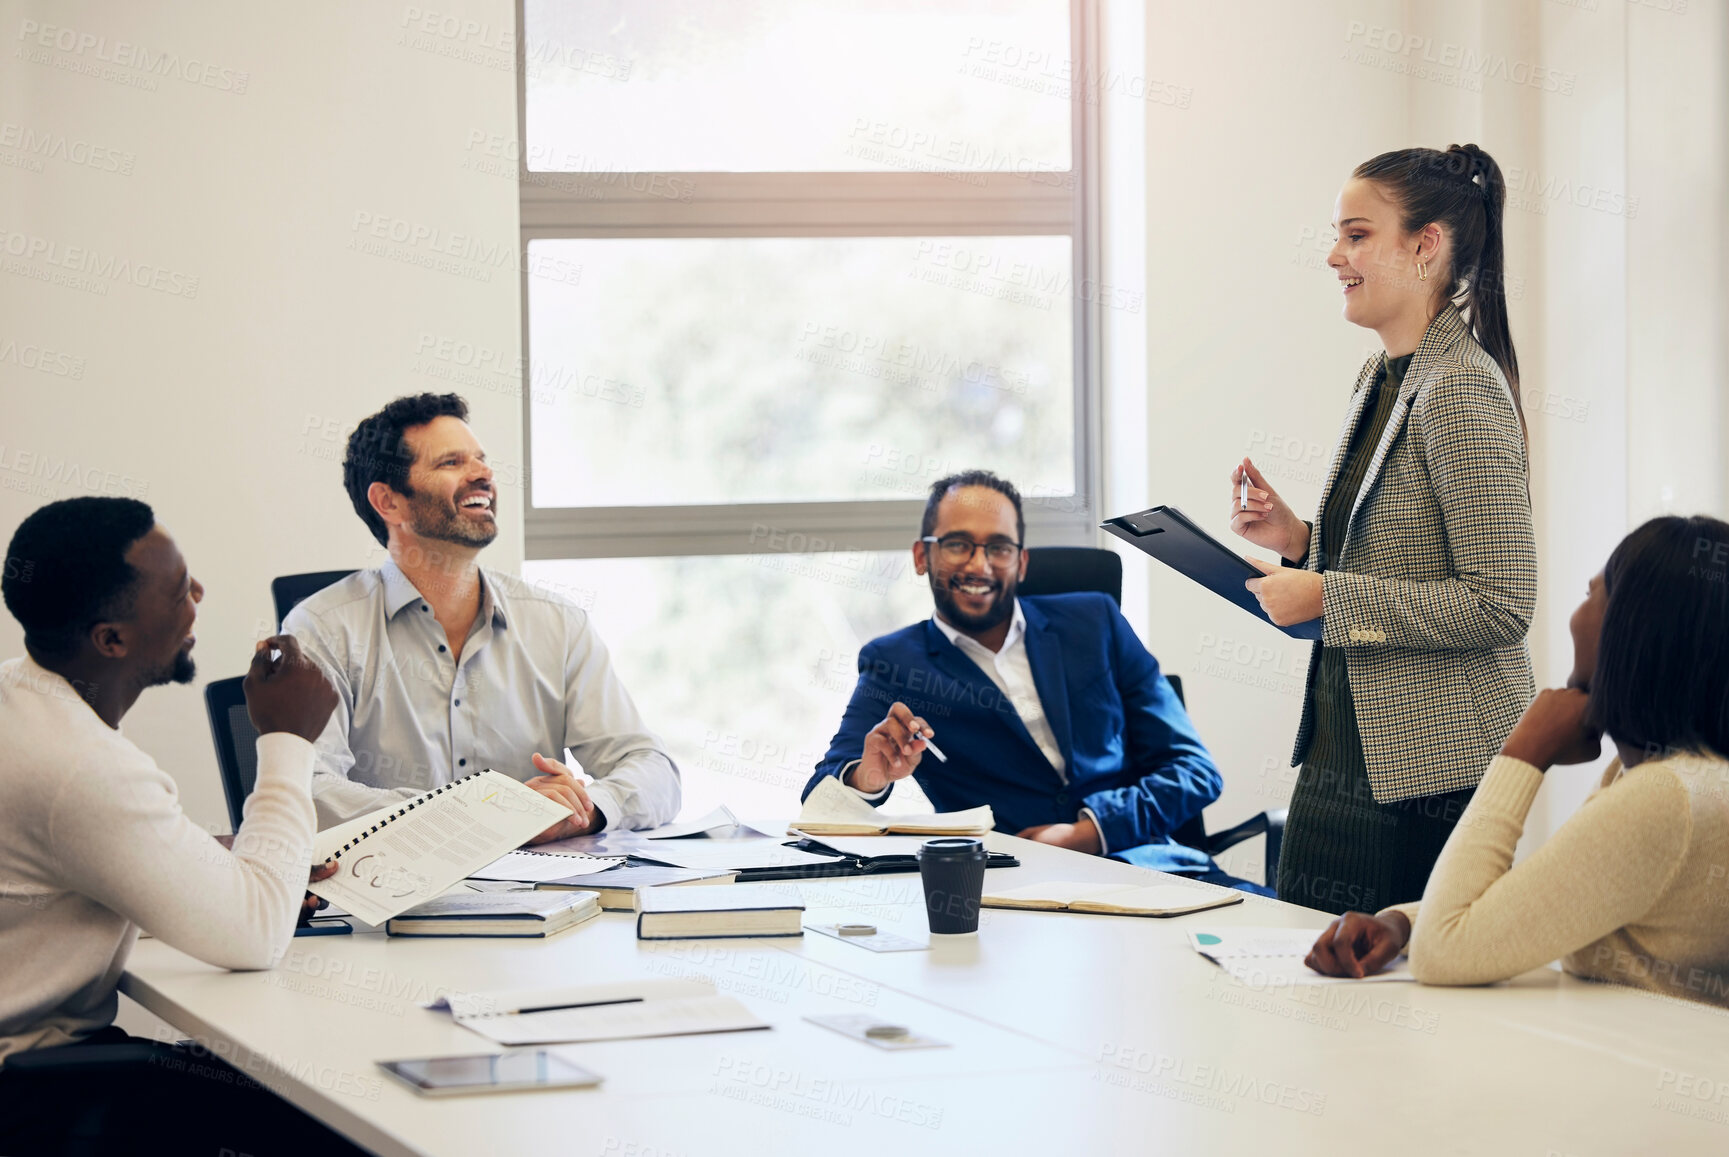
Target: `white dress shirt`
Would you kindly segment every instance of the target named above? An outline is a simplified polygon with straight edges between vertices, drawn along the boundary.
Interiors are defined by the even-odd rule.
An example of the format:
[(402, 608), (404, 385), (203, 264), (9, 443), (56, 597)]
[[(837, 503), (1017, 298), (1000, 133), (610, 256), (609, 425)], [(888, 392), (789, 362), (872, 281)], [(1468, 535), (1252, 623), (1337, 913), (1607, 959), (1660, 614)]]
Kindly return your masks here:
[[(1050, 726), (1033, 677), (1025, 643), (1026, 623), (1020, 604), (1016, 598), (1008, 632), (1001, 648), (995, 653), (933, 613), (932, 620), (935, 626), (983, 672), (1013, 706), (1034, 742), (1063, 782), (1068, 783), (1066, 761)], [(893, 784), (876, 793), (869, 793), (853, 788), (861, 797), (874, 803), (883, 800)], [(1098, 822), (1090, 809), (1081, 808), (1080, 815)], [(842, 780), (856, 766), (856, 761), (843, 769)], [(1108, 851), (1100, 829), (1101, 854)]]
[(610, 829), (649, 828), (673, 820), (681, 801), (679, 772), (658, 738), (647, 731), (634, 703), (611, 667), (608, 652), (582, 609), (559, 594), (481, 567), (481, 607), (457, 660), (430, 606), (392, 560), (377, 569), (361, 571), (308, 598), (291, 612), (283, 625), (332, 676), (341, 701), (318, 743), (312, 790), (320, 827), (328, 827), (488, 767), (523, 781), (534, 777), (532, 753), (557, 759), (567, 746), (593, 781), (586, 790)]
[(1013, 706), (1033, 740), (1063, 781), (1067, 783), (1066, 762), (1049, 724), (1033, 678), (1025, 643), (1026, 621), (1017, 598), (1008, 632), (1001, 648), (994, 652), (934, 614), (932, 620), (939, 630), (979, 667)]

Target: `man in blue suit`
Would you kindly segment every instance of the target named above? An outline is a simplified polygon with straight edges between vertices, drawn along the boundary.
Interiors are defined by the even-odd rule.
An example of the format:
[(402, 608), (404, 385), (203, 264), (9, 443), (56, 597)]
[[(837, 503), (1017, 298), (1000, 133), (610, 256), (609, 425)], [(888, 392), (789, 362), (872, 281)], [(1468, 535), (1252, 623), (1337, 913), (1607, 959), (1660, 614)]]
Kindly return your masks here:
[[(874, 805), (886, 800), (894, 782), (912, 774), (939, 811), (991, 805), (1000, 830), (1038, 841), (1224, 884), (1237, 884), (1204, 853), (1176, 842), (1172, 833), (1218, 797), (1222, 780), (1178, 698), (1109, 596), (1087, 593), (1016, 598), (1027, 564), (1020, 496), (1012, 484), (987, 471), (966, 471), (933, 484), (913, 556), (916, 573), (928, 576), (936, 608), (933, 618), (877, 639), (860, 650), (859, 681), (827, 754), (804, 790), (806, 796), (823, 777), (835, 776)], [(922, 758), (930, 738), (938, 738), (947, 763)]]

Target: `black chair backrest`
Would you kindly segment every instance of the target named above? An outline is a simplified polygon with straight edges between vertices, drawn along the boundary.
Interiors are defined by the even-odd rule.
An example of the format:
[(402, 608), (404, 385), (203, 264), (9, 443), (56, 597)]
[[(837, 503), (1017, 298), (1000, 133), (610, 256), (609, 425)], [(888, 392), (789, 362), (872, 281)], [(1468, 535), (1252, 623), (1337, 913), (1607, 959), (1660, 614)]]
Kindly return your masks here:
[(1019, 585), (1018, 594), (1032, 596), (1090, 591), (1107, 594), (1120, 605), (1122, 585), (1122, 560), (1114, 551), (1099, 548), (1050, 546), (1029, 548), (1027, 574)]
[(272, 581), (271, 587), (279, 630), (288, 613), (300, 602), (311, 595), (355, 573), (353, 569), (280, 576)]
[(228, 809), (233, 827), (237, 831), (242, 819), (244, 803), (255, 785), (257, 773), (256, 743), (258, 736), (248, 716), (243, 688), (244, 676), (212, 681), (205, 687), (205, 701)]

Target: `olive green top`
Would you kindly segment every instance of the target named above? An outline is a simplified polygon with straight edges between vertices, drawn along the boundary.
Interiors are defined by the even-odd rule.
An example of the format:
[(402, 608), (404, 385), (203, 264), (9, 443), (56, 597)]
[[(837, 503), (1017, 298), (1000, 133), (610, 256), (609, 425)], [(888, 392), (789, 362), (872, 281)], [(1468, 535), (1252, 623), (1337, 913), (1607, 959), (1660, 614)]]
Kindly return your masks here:
[(1323, 572), (1333, 568), (1343, 544), (1353, 508), (1396, 401), (1401, 383), (1414, 354), (1386, 359), (1385, 371), (1370, 388), (1371, 396), (1365, 404), (1363, 414), (1349, 442), (1344, 463), (1324, 509), (1322, 523), (1322, 556), (1319, 569)]
[[(1470, 788), (1450, 795), (1419, 797), (1390, 804), (1376, 802), (1369, 779), (1343, 648), (1323, 646), (1313, 685), (1314, 731), (1289, 807), (1278, 875), (1278, 896), (1283, 900), (1335, 913), (1415, 900), (1422, 895), (1430, 870), (1471, 795)], [(1343, 546), (1351, 513), (1387, 425), (1412, 356), (1387, 359), (1385, 373), (1378, 376), (1348, 442), (1340, 471), (1323, 510), (1320, 571), (1331, 569)]]

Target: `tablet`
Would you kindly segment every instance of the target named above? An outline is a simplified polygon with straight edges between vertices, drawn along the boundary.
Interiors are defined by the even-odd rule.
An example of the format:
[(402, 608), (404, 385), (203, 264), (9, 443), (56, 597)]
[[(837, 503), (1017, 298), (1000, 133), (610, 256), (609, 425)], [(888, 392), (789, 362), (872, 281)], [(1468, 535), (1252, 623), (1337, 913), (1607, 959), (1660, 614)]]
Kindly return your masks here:
[[(1129, 543), (1272, 626), (1255, 595), (1243, 585), (1246, 580), (1263, 575), (1253, 564), (1203, 530), (1174, 506), (1156, 506), (1141, 512), (1112, 518), (1100, 524), (1100, 528)], [(1277, 629), (1294, 638), (1320, 640), (1324, 620), (1317, 618)]]
[(519, 1048), (493, 1054), (461, 1055), (376, 1062), (386, 1071), (422, 1095), (437, 1096), (508, 1091), (592, 1087), (601, 1084), (601, 1077), (567, 1060), (555, 1051), (542, 1048)]

